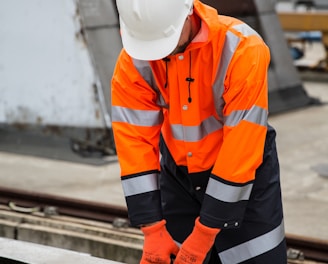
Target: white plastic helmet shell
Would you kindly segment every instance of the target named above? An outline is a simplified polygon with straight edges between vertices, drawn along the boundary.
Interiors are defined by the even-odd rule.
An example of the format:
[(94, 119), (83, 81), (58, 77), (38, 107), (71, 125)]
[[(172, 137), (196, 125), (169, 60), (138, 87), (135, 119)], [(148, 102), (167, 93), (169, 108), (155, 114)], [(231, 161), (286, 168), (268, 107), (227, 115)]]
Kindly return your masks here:
[(116, 0), (116, 2), (120, 18), (120, 22), (121, 34), (123, 45), (129, 55), (134, 58), (142, 60), (155, 60), (163, 58), (170, 54), (174, 50), (178, 43), (184, 23), (193, 6), (193, 0)]

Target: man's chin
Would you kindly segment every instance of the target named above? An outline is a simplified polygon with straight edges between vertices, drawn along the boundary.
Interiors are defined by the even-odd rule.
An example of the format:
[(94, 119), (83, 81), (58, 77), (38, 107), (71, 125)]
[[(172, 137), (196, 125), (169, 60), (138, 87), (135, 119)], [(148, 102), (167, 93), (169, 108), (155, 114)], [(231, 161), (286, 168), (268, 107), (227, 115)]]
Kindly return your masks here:
[(185, 43), (184, 45), (181, 45), (177, 47), (176, 48), (170, 55), (175, 55), (181, 53), (183, 53), (186, 49), (189, 43)]

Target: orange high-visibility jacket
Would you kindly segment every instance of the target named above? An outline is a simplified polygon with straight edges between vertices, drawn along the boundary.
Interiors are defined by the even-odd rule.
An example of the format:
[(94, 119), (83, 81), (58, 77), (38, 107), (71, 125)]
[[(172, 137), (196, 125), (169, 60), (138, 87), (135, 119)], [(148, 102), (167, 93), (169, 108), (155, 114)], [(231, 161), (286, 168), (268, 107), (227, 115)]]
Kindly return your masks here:
[(194, 173), (212, 169), (206, 193), (213, 198), (207, 208), (214, 208), (223, 202), (231, 205), (231, 210), (225, 217), (225, 210), (202, 212), (220, 227), (240, 220), (242, 216), (233, 214), (233, 205), (240, 200), (248, 200), (251, 191), (257, 167), (261, 164), (267, 127), (268, 102), (267, 97), (267, 72), (270, 59), (269, 49), (258, 34), (246, 24), (234, 18), (218, 15), (216, 10), (195, 0), (194, 10), (201, 19), (201, 30), (183, 53), (154, 61), (142, 61), (131, 58), (124, 49), (119, 56), (112, 80), (112, 123), (121, 172), (122, 183), (132, 224), (137, 225), (161, 219), (160, 191), (158, 185), (158, 175), (160, 171), (159, 158), (159, 139), (161, 133), (170, 152), (178, 166), (187, 166), (189, 172)]

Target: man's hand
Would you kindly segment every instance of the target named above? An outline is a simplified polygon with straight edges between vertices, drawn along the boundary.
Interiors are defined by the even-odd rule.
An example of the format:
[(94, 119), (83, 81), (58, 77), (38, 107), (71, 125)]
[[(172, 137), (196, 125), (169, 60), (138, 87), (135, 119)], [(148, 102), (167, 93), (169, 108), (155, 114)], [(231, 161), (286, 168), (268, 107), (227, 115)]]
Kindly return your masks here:
[(140, 262), (142, 264), (148, 264), (152, 263), (161, 264), (171, 264), (171, 255), (178, 255), (179, 248), (173, 240), (171, 236), (168, 232), (165, 225), (167, 221), (163, 220), (153, 225), (142, 227), (141, 229), (144, 234), (145, 239), (144, 240), (144, 244), (142, 258)]
[(173, 264), (202, 264), (207, 254), (210, 250), (214, 244), (215, 238), (220, 231), (220, 229), (216, 228), (211, 228), (204, 225), (199, 222), (199, 216), (195, 222), (194, 228), (192, 232), (189, 236), (183, 243), (179, 252)]

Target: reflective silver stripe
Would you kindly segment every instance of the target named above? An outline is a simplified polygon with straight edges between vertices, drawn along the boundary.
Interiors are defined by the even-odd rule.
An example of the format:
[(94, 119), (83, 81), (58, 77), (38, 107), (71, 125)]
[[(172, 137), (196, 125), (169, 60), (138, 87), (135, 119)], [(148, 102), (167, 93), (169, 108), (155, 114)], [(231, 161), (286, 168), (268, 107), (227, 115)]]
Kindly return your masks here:
[(125, 197), (140, 194), (157, 190), (159, 190), (158, 175), (157, 173), (151, 173), (153, 174), (149, 174), (126, 179), (122, 178), (122, 185)]
[(227, 202), (231, 203), (236, 202), (243, 200), (248, 200), (253, 186), (252, 182), (246, 185), (238, 187), (225, 184), (210, 177), (206, 191), (206, 194), (220, 201)]
[(215, 81), (213, 85), (213, 92), (215, 103), (216, 111), (223, 123), (223, 113), (222, 113), (225, 102), (224, 101), (222, 95), (224, 91), (224, 82), (226, 75), (227, 70), (230, 64), (232, 58), (239, 44), (240, 40), (240, 38), (231, 32), (229, 30), (226, 34), (226, 36), (225, 41), (219, 64)]
[(133, 63), (135, 67), (143, 78), (149, 85), (149, 86), (157, 88), (156, 83), (153, 76), (151, 67), (148, 61), (133, 59)]
[(161, 111), (159, 110), (133, 110), (128, 108), (116, 106), (112, 106), (112, 121), (115, 122), (123, 122), (135, 125), (142, 126), (155, 126), (161, 124), (163, 120), (163, 116)]
[(262, 37), (252, 28), (248, 25), (244, 23), (241, 24), (233, 26), (234, 29), (246, 36), (250, 36), (255, 35), (262, 39)]
[(222, 124), (216, 119), (212, 116), (210, 116), (210, 117), (204, 120), (203, 121), (199, 126), (184, 126), (180, 124), (177, 124), (171, 125), (173, 136), (176, 140), (182, 140), (188, 142), (196, 142), (202, 139), (211, 133), (216, 131), (222, 128)]
[(181, 243), (176, 240), (174, 240), (175, 243), (180, 249), (182, 245), (182, 241)]
[(283, 219), (281, 224), (277, 227), (271, 231), (265, 234), (237, 246), (224, 251), (218, 254), (221, 260), (222, 264), (234, 264), (239, 263), (260, 255), (273, 249), (279, 245), (283, 240), (285, 236), (284, 226)]
[(254, 105), (247, 114), (244, 119), (245, 120), (246, 120), (253, 123), (264, 126), (267, 126), (267, 122), (268, 112), (267, 110), (258, 106)]
[(149, 61), (145, 61), (141, 60), (133, 59), (133, 63), (135, 67), (143, 78), (148, 84), (156, 93), (157, 95), (157, 102), (156, 102), (158, 106), (162, 106), (163, 107), (168, 108), (168, 106), (163, 97), (158, 87), (154, 78), (153, 74)]
[(267, 119), (268, 111), (265, 109), (257, 106), (253, 106), (250, 110), (244, 110), (232, 111), (230, 115), (225, 117), (225, 125), (230, 126), (235, 126), (239, 124), (241, 120), (245, 120), (259, 125), (266, 126), (267, 124)]

